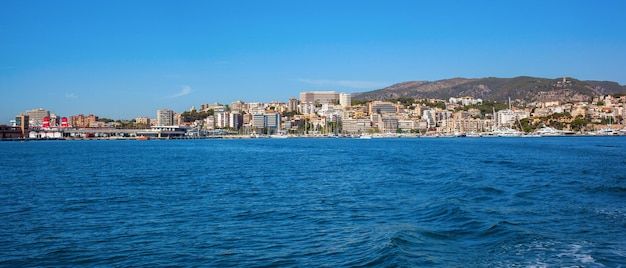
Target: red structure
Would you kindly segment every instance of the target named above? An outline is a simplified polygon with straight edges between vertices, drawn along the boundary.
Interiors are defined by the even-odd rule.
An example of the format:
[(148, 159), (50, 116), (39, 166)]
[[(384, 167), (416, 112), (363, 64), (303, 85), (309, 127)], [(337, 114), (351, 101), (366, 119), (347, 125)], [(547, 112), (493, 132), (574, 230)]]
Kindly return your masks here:
[(43, 121), (42, 127), (45, 128), (50, 128), (50, 119), (49, 117), (45, 117), (44, 116)]
[(67, 117), (63, 117), (61, 120), (61, 127), (69, 127), (68, 124), (68, 119)]

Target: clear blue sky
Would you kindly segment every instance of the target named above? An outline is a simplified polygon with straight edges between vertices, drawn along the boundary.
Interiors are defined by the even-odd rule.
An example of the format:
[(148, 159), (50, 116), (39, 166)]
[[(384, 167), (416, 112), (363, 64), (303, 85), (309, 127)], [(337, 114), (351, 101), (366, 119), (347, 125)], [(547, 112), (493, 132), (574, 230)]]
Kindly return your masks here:
[(168, 108), (180, 112), (203, 103), (230, 103), (236, 100), (251, 102), (286, 101), (303, 91), (326, 90), (353, 93), (379, 89), (395, 83), (414, 80), (432, 81), (456, 77), (466, 78), (532, 76), (551, 78), (567, 76), (585, 80), (608, 80), (626, 84), (626, 1), (527, 0), (521, 1), (449, 1), (390, 0), (240, 1), (154, 1), (111, 1), (47, 1), (1, 0), (0, 8), (0, 124), (6, 124), (18, 114), (30, 109), (45, 108), (61, 116), (91, 114), (114, 119), (130, 119), (140, 116), (156, 117), (156, 109)]

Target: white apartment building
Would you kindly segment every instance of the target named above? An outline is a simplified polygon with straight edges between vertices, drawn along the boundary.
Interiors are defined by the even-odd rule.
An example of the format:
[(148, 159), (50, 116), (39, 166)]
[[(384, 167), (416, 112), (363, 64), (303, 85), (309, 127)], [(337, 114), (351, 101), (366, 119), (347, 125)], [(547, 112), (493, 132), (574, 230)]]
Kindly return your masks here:
[(173, 126), (174, 124), (174, 115), (175, 115), (174, 111), (167, 109), (163, 109), (161, 110), (157, 110), (157, 125), (160, 126)]
[(501, 110), (495, 113), (495, 125), (496, 127), (503, 126), (511, 127), (512, 126), (518, 124), (517, 121), (529, 117), (529, 112), (522, 110), (516, 110), (504, 109), (506, 110)]
[(340, 105), (343, 107), (346, 107), (351, 106), (351, 94), (344, 93), (340, 93), (339, 98)]

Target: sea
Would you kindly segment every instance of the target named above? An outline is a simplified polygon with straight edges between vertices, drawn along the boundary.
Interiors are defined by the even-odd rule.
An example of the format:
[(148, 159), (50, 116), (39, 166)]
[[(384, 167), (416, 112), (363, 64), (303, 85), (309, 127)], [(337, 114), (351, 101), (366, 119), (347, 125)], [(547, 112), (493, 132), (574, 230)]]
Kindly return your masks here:
[(105, 140), (0, 142), (0, 267), (414, 267), (626, 267), (626, 137), (484, 138), (419, 138), (365, 139), (333, 138), (160, 140)]

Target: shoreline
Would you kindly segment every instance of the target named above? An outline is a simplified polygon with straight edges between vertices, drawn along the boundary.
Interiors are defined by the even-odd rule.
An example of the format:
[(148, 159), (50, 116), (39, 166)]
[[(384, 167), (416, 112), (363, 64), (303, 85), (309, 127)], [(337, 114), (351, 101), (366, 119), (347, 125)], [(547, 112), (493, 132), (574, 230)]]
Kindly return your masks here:
[[(374, 136), (368, 139), (410, 139), (457, 138), (474, 139), (481, 138), (541, 138), (564, 137), (626, 137), (624, 134), (608, 135), (587, 135), (583, 134), (563, 135), (541, 135), (527, 134), (529, 135), (507, 136), (490, 135), (470, 136), (440, 135), (388, 135)], [(108, 141), (146, 141), (135, 137), (91, 137), (87, 138), (79, 137), (72, 137), (68, 138), (8, 138), (0, 139), (0, 142), (19, 142), (42, 141), (93, 141), (97, 140)], [(160, 138), (152, 137), (145, 140), (207, 140), (224, 139), (228, 140), (243, 139), (278, 139), (268, 136), (233, 135), (222, 135), (218, 136), (192, 137), (162, 137)], [(335, 136), (313, 135), (306, 135), (302, 136), (290, 136), (282, 138), (293, 139), (362, 139), (358, 136)]]

